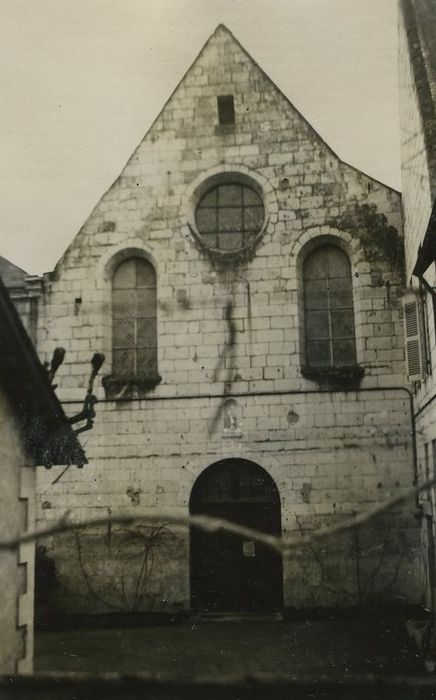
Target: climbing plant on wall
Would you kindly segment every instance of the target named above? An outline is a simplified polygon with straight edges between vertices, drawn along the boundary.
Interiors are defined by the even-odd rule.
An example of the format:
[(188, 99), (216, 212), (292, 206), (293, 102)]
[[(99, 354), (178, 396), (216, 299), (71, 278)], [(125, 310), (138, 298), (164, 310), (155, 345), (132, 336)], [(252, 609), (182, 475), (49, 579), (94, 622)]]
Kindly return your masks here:
[(330, 225), (358, 236), (367, 260), (372, 262), (383, 261), (388, 261), (395, 270), (402, 273), (404, 264), (404, 247), (403, 240), (396, 228), (388, 223), (387, 217), (378, 211), (375, 204), (356, 204), (346, 206), (344, 213), (329, 221)]

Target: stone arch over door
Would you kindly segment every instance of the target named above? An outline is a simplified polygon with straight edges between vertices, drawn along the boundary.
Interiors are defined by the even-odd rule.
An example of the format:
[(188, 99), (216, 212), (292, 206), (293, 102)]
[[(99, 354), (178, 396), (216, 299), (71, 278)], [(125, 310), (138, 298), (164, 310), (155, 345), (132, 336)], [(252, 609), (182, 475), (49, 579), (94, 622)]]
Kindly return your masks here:
[[(191, 604), (194, 609), (205, 612), (268, 612), (280, 609), (283, 604), (283, 574), (282, 559), (279, 554), (259, 543), (241, 538), (223, 531), (208, 533), (191, 527), (190, 540), (190, 568)], [(281, 508), (279, 492), (273, 479), (263, 468), (253, 462), (239, 458), (221, 460), (207, 467), (200, 475), (194, 484), (190, 499), (190, 513), (210, 515), (273, 534), (281, 534)]]

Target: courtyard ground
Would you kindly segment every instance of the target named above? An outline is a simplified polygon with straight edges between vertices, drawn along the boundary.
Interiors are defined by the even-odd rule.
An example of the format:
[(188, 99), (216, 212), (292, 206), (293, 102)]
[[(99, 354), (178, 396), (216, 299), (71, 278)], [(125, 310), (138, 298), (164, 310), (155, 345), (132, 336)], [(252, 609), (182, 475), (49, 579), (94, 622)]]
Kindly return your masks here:
[(74, 674), (86, 672), (96, 673), (115, 672), (122, 674), (147, 673), (156, 678), (183, 681), (197, 677), (244, 676), (260, 674), (284, 674), (321, 676), (329, 673), (347, 678), (364, 673), (385, 674), (417, 674), (420, 670), (418, 655), (406, 632), (406, 621), (382, 616), (371, 618), (360, 616), (356, 618), (288, 621), (256, 620), (191, 620), (178, 623), (129, 627), (89, 627), (37, 632), (35, 642), (35, 669), (37, 673), (54, 672)]

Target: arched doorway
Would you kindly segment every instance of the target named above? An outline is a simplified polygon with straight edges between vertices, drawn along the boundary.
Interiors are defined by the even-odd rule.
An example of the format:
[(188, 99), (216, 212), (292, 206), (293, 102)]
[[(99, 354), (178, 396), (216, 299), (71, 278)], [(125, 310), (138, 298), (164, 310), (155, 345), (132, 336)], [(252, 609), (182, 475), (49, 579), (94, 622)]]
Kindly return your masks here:
[[(191, 604), (194, 609), (206, 612), (265, 612), (281, 609), (283, 602), (282, 569), (282, 558), (278, 553), (256, 542), (247, 540), (226, 532), (206, 533), (196, 528), (191, 528), (190, 551)], [(281, 513), (279, 492), (273, 480), (264, 469), (251, 461), (240, 459), (226, 459), (212, 464), (200, 474), (193, 487), (190, 500), (190, 514), (205, 514), (227, 520), (266, 532), (281, 534)]]

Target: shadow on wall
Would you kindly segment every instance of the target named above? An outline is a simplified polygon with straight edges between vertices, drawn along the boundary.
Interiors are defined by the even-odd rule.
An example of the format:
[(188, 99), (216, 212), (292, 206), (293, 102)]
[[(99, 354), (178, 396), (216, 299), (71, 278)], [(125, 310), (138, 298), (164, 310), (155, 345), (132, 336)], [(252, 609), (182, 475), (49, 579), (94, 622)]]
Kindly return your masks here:
[(83, 530), (58, 536), (56, 545), (63, 554), (54, 561), (46, 547), (38, 546), (36, 559), (35, 618), (38, 625), (49, 625), (60, 616), (73, 613), (76, 599), (81, 598), (80, 612), (104, 613), (113, 612), (129, 613), (141, 611), (160, 612), (167, 610), (167, 602), (161, 591), (162, 586), (174, 588), (178, 577), (180, 557), (187, 557), (183, 537), (177, 534), (164, 521), (150, 524), (121, 528), (102, 527), (89, 531)]

